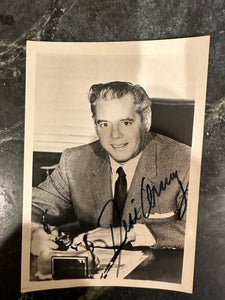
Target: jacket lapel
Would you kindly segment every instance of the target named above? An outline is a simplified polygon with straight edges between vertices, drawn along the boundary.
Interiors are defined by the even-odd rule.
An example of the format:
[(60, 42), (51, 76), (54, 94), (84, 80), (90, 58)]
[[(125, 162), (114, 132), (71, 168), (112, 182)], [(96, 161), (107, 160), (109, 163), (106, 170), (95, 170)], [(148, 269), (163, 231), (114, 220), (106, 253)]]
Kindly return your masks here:
[[(144, 213), (146, 216), (149, 211), (151, 205), (151, 201), (150, 197), (147, 197), (147, 193), (146, 184), (148, 183), (154, 186), (157, 174), (157, 146), (154, 140), (154, 135), (148, 135), (148, 143), (144, 149), (137, 166), (135, 172), (128, 194), (127, 199), (124, 210), (123, 217), (127, 224), (130, 224), (135, 217), (135, 210), (137, 210), (138, 214), (141, 218), (139, 222), (144, 222)], [(153, 211), (153, 208), (150, 210)]]
[[(104, 227), (108, 227), (111, 222), (112, 224), (112, 205), (111, 201), (108, 205), (106, 205), (109, 200), (113, 198), (112, 194), (111, 173), (111, 169), (108, 155), (107, 154), (104, 149), (101, 149), (98, 154), (95, 160), (93, 158), (92, 165), (90, 167), (91, 171), (89, 179), (89, 185), (91, 189), (93, 204), (95, 208), (95, 215), (93, 212), (93, 218), (95, 218), (94, 222), (98, 225), (100, 225)], [(99, 219), (100, 223), (101, 224), (97, 224)], [(105, 208), (104, 210), (104, 206), (106, 206)]]

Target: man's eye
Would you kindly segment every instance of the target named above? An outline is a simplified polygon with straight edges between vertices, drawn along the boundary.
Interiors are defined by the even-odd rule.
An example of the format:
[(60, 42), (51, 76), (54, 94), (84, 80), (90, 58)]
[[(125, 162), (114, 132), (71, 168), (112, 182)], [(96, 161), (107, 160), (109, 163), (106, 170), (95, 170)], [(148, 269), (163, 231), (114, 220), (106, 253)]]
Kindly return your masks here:
[(98, 125), (103, 128), (108, 127), (108, 123), (107, 122), (103, 122)]
[(125, 121), (122, 123), (126, 126), (128, 126), (132, 125), (132, 121)]

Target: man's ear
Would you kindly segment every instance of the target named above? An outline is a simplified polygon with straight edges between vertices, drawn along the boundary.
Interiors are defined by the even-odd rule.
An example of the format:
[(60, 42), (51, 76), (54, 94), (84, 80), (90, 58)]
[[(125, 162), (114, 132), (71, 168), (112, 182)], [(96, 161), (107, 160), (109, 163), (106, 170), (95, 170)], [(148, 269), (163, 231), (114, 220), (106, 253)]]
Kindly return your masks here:
[(98, 136), (98, 132), (96, 122), (94, 126), (95, 128), (96, 133)]
[(98, 136), (97, 125), (95, 117), (91, 117), (93, 118), (94, 126), (95, 130)]
[(150, 107), (146, 113), (144, 123), (146, 131), (147, 132), (150, 130), (152, 122), (152, 112)]

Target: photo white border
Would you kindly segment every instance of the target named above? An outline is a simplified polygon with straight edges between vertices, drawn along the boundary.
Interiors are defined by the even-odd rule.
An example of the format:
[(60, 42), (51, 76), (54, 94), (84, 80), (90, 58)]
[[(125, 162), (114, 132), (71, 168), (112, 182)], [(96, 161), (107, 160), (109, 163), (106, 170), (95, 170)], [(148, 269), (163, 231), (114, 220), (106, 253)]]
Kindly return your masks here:
[[(121, 286), (164, 289), (192, 293), (193, 289), (194, 264), (196, 239), (198, 206), (200, 179), (204, 119), (207, 79), (210, 36), (202, 36), (202, 37), (186, 38), (169, 40), (151, 41), (125, 42), (94, 42), (90, 43), (82, 42), (41, 42), (27, 41), (27, 47), (26, 70), (26, 98), (25, 121), (25, 135), (24, 168), (23, 219), (22, 250), (22, 260), (21, 291), (24, 292), (47, 289), (71, 287), (84, 286)], [(37, 54), (44, 53), (71, 55), (80, 54), (84, 55), (93, 54), (99, 55), (108, 53), (110, 55), (120, 55), (135, 54), (138, 48), (138, 55), (143, 56), (152, 52), (157, 53), (157, 49), (162, 49), (159, 51), (176, 51), (178, 47), (183, 47), (185, 55), (187, 78), (195, 82), (191, 92), (186, 98), (195, 99), (195, 106), (191, 160), (187, 217), (185, 241), (185, 247), (183, 263), (182, 284), (176, 284), (165, 282), (121, 279), (113, 280), (84, 279), (34, 282), (29, 280), (30, 274), (30, 239), (32, 179), (33, 141), (34, 125), (34, 107), (35, 93), (36, 71), (36, 58)], [(150, 97), (155, 96), (150, 93)], [(151, 73), (151, 69), (147, 72)]]

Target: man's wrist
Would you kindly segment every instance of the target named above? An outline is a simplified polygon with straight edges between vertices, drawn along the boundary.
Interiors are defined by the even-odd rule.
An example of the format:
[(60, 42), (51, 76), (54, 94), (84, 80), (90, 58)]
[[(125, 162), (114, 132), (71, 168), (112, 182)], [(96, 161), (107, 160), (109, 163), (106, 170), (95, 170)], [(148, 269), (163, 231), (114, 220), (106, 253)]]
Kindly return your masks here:
[(43, 229), (43, 225), (41, 223), (33, 222), (31, 224), (31, 234), (33, 234), (36, 230)]
[(133, 229), (131, 229), (127, 234), (127, 242), (135, 242), (136, 238), (136, 234), (137, 235)]
[(135, 224), (133, 229), (132, 229), (134, 236), (135, 234), (135, 239), (132, 241), (131, 242), (132, 246), (144, 246), (153, 247), (156, 245), (156, 241), (153, 235), (150, 230), (149, 230), (145, 224), (141, 224), (137, 223), (139, 224)]

